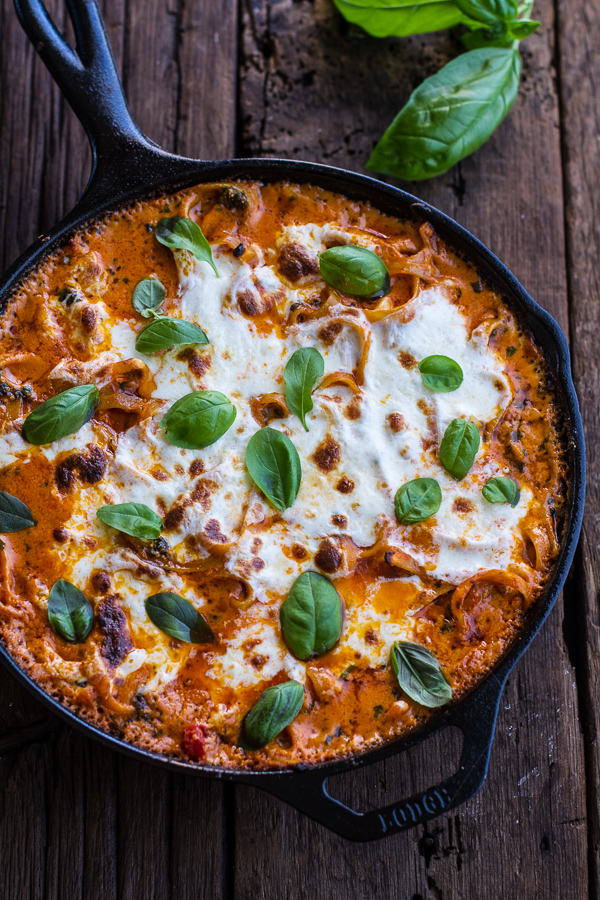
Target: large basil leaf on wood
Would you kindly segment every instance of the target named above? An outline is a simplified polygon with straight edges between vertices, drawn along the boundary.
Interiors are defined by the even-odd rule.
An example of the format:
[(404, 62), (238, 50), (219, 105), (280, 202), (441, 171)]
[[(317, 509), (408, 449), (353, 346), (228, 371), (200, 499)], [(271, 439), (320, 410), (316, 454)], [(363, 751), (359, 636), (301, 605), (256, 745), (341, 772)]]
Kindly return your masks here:
[(197, 611), (191, 602), (176, 593), (168, 592), (160, 592), (147, 598), (145, 605), (148, 616), (155, 626), (169, 636), (184, 642), (198, 644), (206, 643), (212, 641), (214, 636), (203, 615)]
[(337, 290), (369, 300), (378, 299), (388, 294), (391, 286), (389, 273), (387, 268), (379, 256), (373, 252), (365, 248), (353, 245), (342, 245), (326, 250), (318, 256), (321, 275), (325, 281)]
[(438, 662), (430, 651), (418, 644), (411, 642), (395, 642), (392, 647), (391, 654), (392, 666), (402, 690), (413, 700), (430, 709), (444, 705), (452, 699), (452, 690), (445, 678)]
[(286, 401), (289, 408), (300, 420), (306, 431), (309, 430), (306, 424), (306, 414), (313, 409), (312, 392), (319, 378), (323, 377), (324, 371), (324, 360), (318, 350), (309, 347), (296, 350), (289, 359), (284, 370), (284, 380), (286, 384)]
[(450, 62), (434, 75), (424, 80), (386, 131), (374, 150), (367, 164), (367, 169), (411, 181), (432, 177), (444, 173), (456, 163), (482, 146), (509, 111), (516, 99), (521, 69), (519, 50), (493, 47), (487, 50), (479, 49), (466, 52)]
[(314, 655), (322, 654), (332, 647), (339, 638), (342, 623), (340, 595), (329, 579), (319, 573), (305, 572), (298, 577), (280, 608), (280, 620), (284, 638), (291, 652), (299, 659), (304, 660)]
[(126, 534), (145, 540), (155, 539), (159, 537), (162, 529), (162, 521), (159, 515), (144, 504), (138, 503), (126, 503), (122, 504), (106, 505), (97, 510), (96, 516), (106, 524)]
[(441, 443), (439, 452), (440, 460), (448, 473), (458, 480), (462, 480), (470, 470), (473, 464), (480, 445), (480, 436), (478, 427), (472, 422), (462, 419), (455, 419), (448, 425)]
[(418, 478), (404, 484), (398, 490), (395, 497), (395, 511), (397, 519), (400, 524), (415, 524), (423, 521), (433, 515), (439, 510), (442, 500), (442, 491), (437, 481), (430, 478)]
[(185, 395), (173, 404), (161, 421), (161, 426), (165, 428), (169, 441), (176, 446), (187, 449), (202, 449), (215, 443), (232, 426), (237, 414), (236, 408), (225, 395), (217, 391), (198, 391)]
[(99, 401), (99, 393), (96, 385), (81, 385), (62, 392), (46, 401), (32, 411), (25, 420), (23, 426), (23, 434), (27, 441), (36, 445), (48, 444), (75, 433), (92, 418)]
[(266, 689), (245, 719), (243, 727), (243, 739), (250, 747), (258, 749), (263, 747), (271, 741), (288, 725), (295, 719), (301, 709), (304, 698), (304, 687), (298, 682), (291, 680)]
[(93, 608), (81, 590), (66, 580), (60, 579), (55, 582), (50, 592), (48, 602), (48, 619), (53, 630), (64, 639), (72, 643), (83, 642), (91, 632), (93, 625)]
[(449, 28), (469, 21), (456, 3), (451, 0), (392, 0), (334, 0), (336, 6), (346, 20), (361, 27), (374, 37), (405, 37), (415, 34), (422, 34)]
[(17, 498), (3, 491), (0, 491), (0, 533), (6, 534), (20, 531), (36, 525), (37, 524), (26, 504)]
[(520, 490), (518, 485), (513, 479), (506, 477), (491, 477), (482, 488), (483, 497), (490, 503), (495, 503), (508, 502), (512, 508), (516, 507), (520, 498)]
[(167, 349), (177, 345), (205, 344), (209, 342), (206, 334), (199, 326), (182, 319), (175, 319), (161, 316), (156, 318), (139, 332), (135, 345), (137, 351), (148, 354)]
[(133, 292), (132, 299), (132, 304), (139, 313), (147, 319), (158, 312), (165, 300), (166, 292), (162, 283), (157, 278), (147, 278), (139, 281)]
[(155, 229), (155, 235), (158, 241), (171, 249), (181, 249), (189, 251), (200, 261), (206, 262), (211, 266), (218, 278), (219, 274), (213, 259), (211, 248), (200, 228), (192, 219), (180, 217), (169, 218), (159, 221)]
[(459, 9), (467, 18), (489, 25), (493, 25), (498, 22), (508, 22), (516, 19), (518, 11), (518, 4), (517, 0), (455, 0), (456, 5)]
[(299, 455), (291, 439), (281, 432), (266, 426), (251, 437), (246, 450), (246, 465), (251, 478), (268, 499), (278, 510), (283, 511), (293, 504), (300, 487), (302, 473)]

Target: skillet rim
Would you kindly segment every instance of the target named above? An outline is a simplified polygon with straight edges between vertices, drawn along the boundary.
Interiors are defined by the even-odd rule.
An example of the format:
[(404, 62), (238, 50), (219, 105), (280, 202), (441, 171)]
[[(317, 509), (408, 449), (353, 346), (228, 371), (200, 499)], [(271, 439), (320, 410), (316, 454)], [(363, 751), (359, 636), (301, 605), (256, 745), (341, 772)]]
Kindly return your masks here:
[(501, 693), (504, 682), (541, 627), (560, 593), (576, 550), (583, 513), (585, 490), (585, 448), (582, 422), (570, 369), (570, 359), (566, 338), (554, 318), (535, 301), (505, 265), (483, 243), (452, 218), (403, 190), (365, 175), (317, 163), (280, 159), (251, 158), (210, 162), (174, 157), (154, 147), (138, 154), (140, 167), (133, 178), (114, 178), (107, 184), (92, 181), (86, 193), (66, 217), (30, 246), (0, 278), (0, 315), (5, 313), (11, 296), (24, 278), (75, 231), (105, 215), (161, 193), (169, 193), (204, 182), (228, 179), (287, 180), (302, 184), (315, 184), (353, 199), (369, 202), (382, 211), (398, 218), (429, 221), (452, 247), (467, 258), (504, 296), (505, 301), (526, 323), (543, 350), (568, 427), (567, 449), (572, 479), (559, 555), (545, 589), (528, 616), (526, 623), (507, 650), (470, 690), (407, 735), (361, 753), (324, 762), (269, 769), (225, 768), (188, 762), (136, 746), (106, 732), (77, 715), (45, 691), (12, 658), (0, 638), (0, 660), (26, 689), (70, 725), (122, 753), (169, 769), (229, 781), (259, 781), (268, 789), (267, 781), (286, 779), (295, 774), (320, 773), (324, 778), (384, 759), (416, 744), (452, 723), (458, 710), (467, 715), (470, 708), (476, 711), (478, 696), (486, 693), (484, 687), (495, 680)]

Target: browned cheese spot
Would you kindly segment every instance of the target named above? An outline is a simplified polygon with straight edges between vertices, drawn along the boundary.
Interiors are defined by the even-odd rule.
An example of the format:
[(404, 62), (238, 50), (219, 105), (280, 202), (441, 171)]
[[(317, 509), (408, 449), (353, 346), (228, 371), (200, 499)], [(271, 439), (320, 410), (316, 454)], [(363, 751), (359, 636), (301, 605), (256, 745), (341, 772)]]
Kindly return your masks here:
[(336, 489), (340, 492), (344, 494), (349, 494), (354, 490), (355, 486), (354, 482), (348, 478), (344, 474), (339, 480), (336, 485)]
[(93, 332), (96, 325), (96, 313), (91, 306), (84, 306), (81, 312), (81, 323), (84, 332), (89, 335)]
[(195, 477), (201, 474), (205, 471), (205, 467), (203, 461), (199, 459), (195, 459), (190, 465), (189, 469), (189, 473), (191, 477)]
[(347, 406), (345, 410), (345, 414), (348, 419), (353, 420), (358, 420), (361, 416), (361, 400), (357, 397), (352, 400)]
[(255, 655), (251, 660), (251, 665), (258, 670), (259, 670), (264, 666), (267, 661), (267, 658), (261, 655)]
[(66, 528), (59, 526), (53, 529), (53, 537), (57, 542), (62, 544), (66, 543), (69, 539), (69, 533)]
[(199, 354), (191, 348), (186, 348), (178, 354), (178, 360), (186, 362), (190, 371), (198, 378), (202, 378), (211, 365), (211, 358), (207, 355), (201, 355)]
[(100, 630), (103, 634), (103, 639), (101, 645), (101, 654), (111, 668), (116, 668), (133, 648), (133, 644), (129, 633), (126, 616), (119, 602), (119, 594), (109, 596), (99, 603), (96, 612), (96, 619)]
[(417, 366), (418, 362), (416, 358), (411, 354), (405, 351), (401, 351), (398, 357), (401, 364), (405, 369), (411, 369)]
[(331, 518), (332, 524), (338, 527), (343, 528), (347, 528), (348, 522), (347, 517), (343, 515), (333, 515)]
[(238, 291), (237, 296), (238, 305), (242, 313), (249, 317), (254, 317), (268, 311), (272, 308), (272, 300), (268, 295), (261, 293), (256, 286), (251, 286)]
[(317, 333), (318, 338), (327, 345), (333, 345), (343, 328), (343, 324), (339, 322), (333, 322), (329, 324), (322, 326)]
[(183, 520), (184, 516), (184, 508), (180, 506), (173, 506), (167, 514), (164, 520), (164, 526), (165, 530), (174, 530), (178, 528)]
[(279, 270), (289, 281), (295, 282), (304, 276), (318, 273), (319, 269), (317, 259), (310, 254), (308, 250), (300, 244), (291, 243), (285, 245), (280, 252), (278, 264)]
[(365, 642), (372, 644), (379, 644), (379, 637), (377, 633), (373, 628), (369, 628), (365, 633), (364, 638)]
[(198, 502), (204, 511), (209, 511), (211, 504), (211, 492), (205, 483), (200, 481), (197, 484), (191, 495), (191, 498), (194, 502)]
[(83, 483), (95, 484), (102, 480), (106, 472), (108, 464), (105, 452), (96, 445), (88, 445), (88, 455), (76, 453), (59, 463), (56, 469), (55, 480), (58, 489), (64, 493), (72, 490), (77, 476)]
[(229, 539), (220, 531), (220, 523), (215, 519), (210, 519), (205, 526), (204, 532), (209, 540), (215, 543), (223, 544), (228, 543)]
[(392, 413), (387, 416), (390, 429), (393, 433), (398, 433), (403, 430), (406, 426), (405, 421), (403, 417), (400, 413)]
[(293, 558), (299, 561), (306, 559), (308, 555), (306, 549), (301, 545), (296, 543), (291, 546), (291, 553)]
[(472, 502), (465, 498), (456, 498), (453, 503), (452, 510), (456, 513), (465, 513), (472, 512), (474, 509)]
[(321, 570), (330, 573), (335, 572), (340, 566), (342, 562), (342, 552), (332, 542), (326, 539), (321, 542), (318, 550), (315, 556), (315, 563)]
[(252, 568), (256, 571), (260, 571), (265, 568), (265, 562), (259, 557), (254, 557), (251, 562)]
[(104, 594), (109, 590), (111, 583), (110, 575), (104, 571), (98, 571), (93, 574), (91, 578), (92, 587), (97, 593)]
[(341, 457), (341, 452), (339, 444), (328, 434), (318, 446), (315, 451), (312, 458), (321, 471), (328, 472), (335, 468), (339, 462)]
[(163, 482), (168, 480), (169, 476), (164, 470), (156, 468), (158, 469), (153, 469), (150, 473), (155, 480)]

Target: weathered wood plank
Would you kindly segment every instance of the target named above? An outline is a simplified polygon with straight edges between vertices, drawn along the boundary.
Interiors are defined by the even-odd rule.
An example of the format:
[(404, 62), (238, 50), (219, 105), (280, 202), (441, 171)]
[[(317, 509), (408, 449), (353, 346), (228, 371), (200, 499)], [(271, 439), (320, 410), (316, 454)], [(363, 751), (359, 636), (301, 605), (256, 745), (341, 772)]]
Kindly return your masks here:
[(561, 101), (564, 163), (567, 249), (574, 376), (586, 430), (588, 475), (586, 513), (580, 550), (578, 580), (573, 614), (579, 624), (577, 658), (587, 764), (589, 832), (590, 896), (596, 900), (600, 895), (600, 815), (598, 805), (600, 785), (600, 716), (598, 702), (600, 695), (600, 618), (598, 574), (600, 570), (599, 540), (600, 526), (600, 457), (598, 451), (600, 369), (598, 352), (600, 328), (600, 280), (598, 268), (600, 249), (600, 155), (598, 144), (600, 129), (600, 68), (597, 51), (600, 40), (600, 10), (597, 5), (574, 0), (558, 3), (558, 66)]
[[(202, 896), (218, 898), (222, 895), (224, 819), (221, 785), (172, 775), (122, 757), (61, 727), (54, 736), (48, 713), (10, 678), (0, 672), (0, 751), (10, 754), (1, 760), (0, 839), (3, 849), (0, 895), (16, 900), (75, 897), (122, 900), (129, 897), (185, 900)], [(233, 4), (219, 26), (222, 6), (213, 0), (199, 6), (191, 0), (167, 3), (151, 0), (142, 5), (115, 0), (101, 2), (109, 35), (134, 116), (148, 135), (170, 149), (212, 156), (233, 154), (235, 130), (236, 10)], [(58, 220), (74, 204), (87, 180), (91, 158), (83, 131), (34, 53), (17, 23), (11, 0), (2, 0), (0, 7), (0, 37), (3, 52), (0, 62), (0, 207), (1, 261), (6, 265), (41, 232)], [(63, 0), (47, 4), (59, 27), (70, 35)], [(218, 86), (203, 111), (197, 86)], [(211, 123), (203, 117), (208, 108)]]
[[(563, 607), (560, 603), (506, 688), (487, 783), (479, 795), (463, 808), (423, 828), (369, 847), (347, 844), (273, 800), (247, 788), (239, 791), (236, 830), (236, 895), (240, 900), (278, 897), (284, 884), (289, 897), (457, 897), (540, 896), (580, 898), (587, 895), (584, 771), (574, 678), (562, 640)], [(437, 68), (456, 47), (450, 34), (399, 41), (377, 41), (347, 27), (326, 0), (312, 4), (278, 0), (248, 0), (244, 3), (241, 108), (245, 153), (306, 157), (360, 170), (374, 143), (417, 82)], [(530, 290), (566, 327), (568, 322), (557, 98), (551, 76), (554, 24), (551, 7), (535, 10), (544, 27), (523, 46), (525, 69), (519, 100), (510, 116), (483, 150), (443, 177), (408, 188), (460, 220), (498, 253)], [(440, 770), (441, 752), (420, 749), (411, 764), (388, 763), (387, 800), (410, 793), (412, 773), (418, 766), (432, 783)], [(357, 795), (372, 794), (377, 779), (367, 771), (355, 774)]]

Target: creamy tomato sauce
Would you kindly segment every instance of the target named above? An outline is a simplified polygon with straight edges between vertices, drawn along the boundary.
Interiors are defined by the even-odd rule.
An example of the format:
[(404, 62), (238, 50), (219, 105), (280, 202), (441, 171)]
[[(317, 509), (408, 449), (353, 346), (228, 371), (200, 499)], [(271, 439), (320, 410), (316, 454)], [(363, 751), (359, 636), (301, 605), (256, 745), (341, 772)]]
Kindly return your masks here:
[[(479, 680), (511, 643), (548, 578), (558, 551), (566, 468), (560, 436), (560, 417), (546, 365), (531, 335), (490, 285), (437, 236), (431, 225), (400, 221), (344, 197), (307, 185), (242, 183), (233, 185), (204, 185), (122, 209), (78, 233), (28, 278), (1, 318), (0, 489), (26, 503), (37, 525), (2, 537), (0, 625), (5, 645), (26, 672), (50, 694), (93, 724), (147, 749), (218, 766), (267, 767), (316, 762), (360, 752), (410, 732), (432, 713), (403, 692), (389, 660), (395, 641), (418, 643), (436, 658), (455, 699)], [(292, 655), (282, 634), (278, 612), (299, 574), (323, 573), (338, 591), (344, 608), (341, 634), (330, 650), (303, 661)], [(290, 437), (302, 463), (299, 495), (287, 510), (278, 511), (252, 482), (244, 461), (250, 436), (267, 426)], [(170, 443), (160, 422), (174, 402), (193, 391), (222, 391), (236, 408), (236, 420), (225, 434), (205, 449), (188, 450)], [(162, 314), (201, 326), (209, 344), (179, 346), (146, 355), (135, 350), (136, 337), (148, 321), (132, 307), (133, 288), (148, 276), (159, 279), (167, 292)], [(92, 418), (72, 435), (35, 447), (22, 436), (23, 421), (42, 401), (82, 383), (97, 385), (101, 399)], [(320, 274), (319, 253), (347, 244), (369, 249), (383, 260), (391, 277), (391, 291), (381, 299), (367, 300), (333, 289)], [(304, 687), (304, 702), (295, 719), (261, 750), (240, 746), (244, 719), (266, 688), (294, 679)], [(178, 593), (202, 613), (215, 638), (195, 645), (169, 637), (149, 620), (144, 601), (161, 590)], [(59, 578), (83, 591), (94, 611), (94, 627), (85, 641), (69, 643), (49, 626), (48, 593)], [(314, 346), (324, 359), (324, 375), (315, 386), (306, 429), (286, 404), (283, 370), (293, 351)], [(438, 453), (445, 429), (456, 418), (476, 424), (482, 442), (468, 474), (459, 481), (445, 470)], [(399, 524), (394, 511), (395, 491), (413, 478), (435, 478), (443, 492), (439, 511), (415, 525)], [(161, 538), (142, 541), (104, 525), (95, 514), (102, 505), (144, 503), (163, 520)], [(153, 233), (160, 219), (187, 217), (202, 227), (218, 273), (187, 251), (167, 249)], [(426, 386), (417, 364), (436, 353), (458, 361), (465, 377), (457, 390), (440, 394)], [(511, 478), (521, 489), (518, 504), (487, 502), (481, 488), (493, 477)]]

